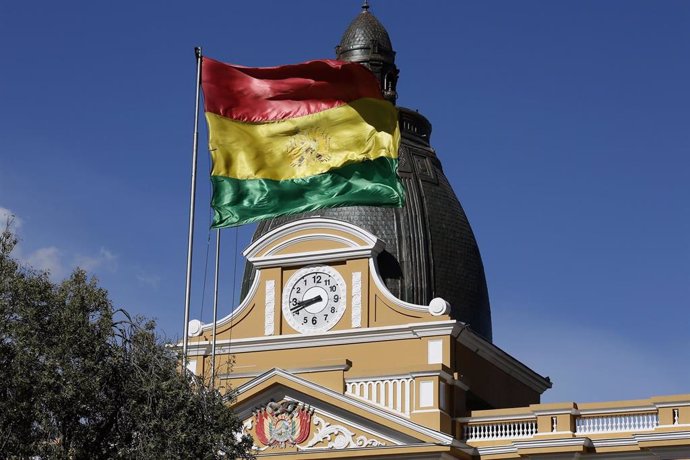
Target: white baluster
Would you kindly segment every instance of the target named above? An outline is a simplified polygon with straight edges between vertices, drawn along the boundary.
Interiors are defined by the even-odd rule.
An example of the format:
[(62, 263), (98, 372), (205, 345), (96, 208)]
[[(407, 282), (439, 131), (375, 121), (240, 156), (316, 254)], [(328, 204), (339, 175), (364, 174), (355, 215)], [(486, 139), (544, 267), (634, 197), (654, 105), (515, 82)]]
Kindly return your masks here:
[(401, 389), (402, 385), (400, 379), (396, 379), (394, 382), (395, 400), (395, 405), (394, 409), (398, 412), (402, 412), (402, 406)]
[(393, 399), (394, 395), (393, 386), (393, 381), (391, 380), (387, 380), (386, 382), (386, 386), (387, 406), (389, 409), (393, 409)]

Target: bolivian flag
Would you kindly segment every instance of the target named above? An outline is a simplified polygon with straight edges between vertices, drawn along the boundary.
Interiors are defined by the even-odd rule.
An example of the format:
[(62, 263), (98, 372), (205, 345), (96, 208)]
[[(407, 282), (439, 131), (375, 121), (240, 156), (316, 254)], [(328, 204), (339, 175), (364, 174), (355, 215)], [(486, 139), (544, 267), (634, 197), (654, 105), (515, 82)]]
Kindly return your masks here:
[(215, 228), (239, 225), (280, 215), (300, 213), (323, 208), (356, 205), (385, 206), (403, 206), (404, 190), (396, 174), (400, 136), (396, 108), (383, 98), (377, 80), (369, 70), (359, 64), (326, 60), (272, 68), (252, 68), (229, 65), (204, 57), (202, 65), (202, 84), (212, 160), (213, 207)]

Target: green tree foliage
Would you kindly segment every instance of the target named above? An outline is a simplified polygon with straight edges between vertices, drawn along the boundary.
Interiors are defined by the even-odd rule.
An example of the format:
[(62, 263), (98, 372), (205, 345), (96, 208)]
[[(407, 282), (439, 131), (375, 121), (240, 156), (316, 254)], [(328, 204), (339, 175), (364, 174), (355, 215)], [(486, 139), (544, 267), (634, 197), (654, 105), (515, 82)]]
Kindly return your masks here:
[(124, 312), (115, 310), (105, 291), (82, 270), (76, 270), (70, 278), (58, 284), (52, 283), (46, 274), (21, 266), (10, 254), (17, 242), (8, 225), (0, 237), (0, 458), (129, 459), (228, 458), (249, 457), (251, 439), (237, 435), (241, 427), (219, 393), (208, 388), (200, 379), (180, 372), (179, 356), (156, 337), (153, 322), (133, 320)]

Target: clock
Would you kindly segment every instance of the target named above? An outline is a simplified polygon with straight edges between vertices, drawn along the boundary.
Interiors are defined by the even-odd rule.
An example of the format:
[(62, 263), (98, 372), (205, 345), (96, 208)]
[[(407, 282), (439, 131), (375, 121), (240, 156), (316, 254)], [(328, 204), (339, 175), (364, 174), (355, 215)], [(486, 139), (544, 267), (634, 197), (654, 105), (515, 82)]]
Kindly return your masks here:
[(346, 308), (346, 284), (338, 271), (328, 266), (309, 266), (301, 269), (291, 276), (284, 288), (282, 306), (283, 316), (291, 327), (301, 333), (308, 334), (325, 332), (331, 329), (342, 317)]

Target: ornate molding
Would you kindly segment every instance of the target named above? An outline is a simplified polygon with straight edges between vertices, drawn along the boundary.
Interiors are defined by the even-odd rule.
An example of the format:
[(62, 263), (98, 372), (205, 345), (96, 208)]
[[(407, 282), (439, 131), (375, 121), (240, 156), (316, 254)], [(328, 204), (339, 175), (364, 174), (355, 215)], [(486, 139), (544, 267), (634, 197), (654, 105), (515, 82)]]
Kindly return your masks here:
[(361, 315), (362, 305), (361, 290), (362, 286), (361, 279), (361, 272), (352, 272), (352, 328), (357, 328), (361, 327)]
[[(363, 435), (358, 436), (347, 428), (341, 425), (332, 425), (321, 418), (313, 415), (312, 419), (315, 426), (320, 428), (314, 434), (311, 440), (304, 447), (297, 446), (298, 450), (329, 449), (339, 449), (356, 448), (385, 446), (385, 444), (375, 439), (368, 439)], [(325, 442), (326, 446), (317, 446)]]
[(300, 444), (308, 438), (310, 431), (310, 424), (314, 410), (309, 406), (293, 401), (283, 400), (279, 402), (272, 401), (254, 411), (252, 419), (255, 423), (255, 438), (266, 447), (276, 447), (283, 448)]
[[(248, 436), (254, 440), (254, 439), (249, 432), (253, 427), (254, 418), (253, 417), (244, 421), (241, 431), (237, 435), (238, 443), (243, 436)], [(257, 446), (255, 442), (254, 442), (251, 449), (255, 451), (262, 451), (268, 448), (268, 446), (261, 447)]]
[(265, 321), (264, 334), (267, 336), (274, 335), (275, 331), (275, 280), (267, 280), (265, 286)]
[[(321, 263), (358, 258), (374, 257), (384, 249), (385, 244), (374, 235), (352, 224), (333, 219), (321, 218), (307, 218), (288, 223), (267, 233), (250, 245), (242, 254), (256, 267), (288, 266)], [(275, 254), (299, 242), (309, 241), (315, 237), (337, 241), (343, 244), (343, 248), (320, 251), (309, 251), (298, 254)], [(277, 243), (282, 238), (292, 233), (296, 234), (303, 230), (314, 230), (310, 235), (294, 236), (283, 242)], [(343, 236), (333, 233), (324, 233), (324, 230), (342, 232), (347, 236)]]

